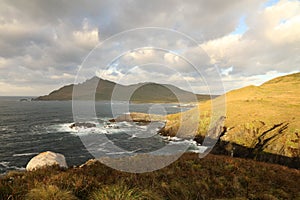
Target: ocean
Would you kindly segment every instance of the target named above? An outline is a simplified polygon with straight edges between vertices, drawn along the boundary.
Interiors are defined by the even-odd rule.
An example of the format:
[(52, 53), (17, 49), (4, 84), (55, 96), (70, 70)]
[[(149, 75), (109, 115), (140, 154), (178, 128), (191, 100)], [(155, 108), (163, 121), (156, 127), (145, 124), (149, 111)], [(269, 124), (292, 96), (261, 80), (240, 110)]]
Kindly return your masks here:
[[(142, 153), (155, 151), (163, 148), (167, 143), (182, 144), (189, 144), (188, 150), (197, 151), (201, 148), (192, 140), (182, 140), (178, 138), (174, 138), (162, 137), (156, 133), (163, 125), (162, 123), (154, 123), (150, 125), (122, 122), (111, 124), (108, 120), (113, 118), (112, 109), (110, 102), (96, 102), (95, 105), (97, 117), (96, 127), (72, 129), (70, 126), (74, 122), (72, 110), (72, 101), (19, 101), (25, 97), (0, 97), (0, 174), (4, 173), (10, 170), (24, 170), (29, 160), (40, 152), (47, 151), (51, 151), (63, 154), (66, 158), (68, 166), (79, 165), (94, 157), (95, 153), (98, 156), (120, 156), (128, 154), (128, 152)], [(147, 113), (150, 109), (152, 114), (167, 114), (181, 112), (190, 108), (184, 107), (179, 107), (175, 104), (130, 104), (129, 109), (130, 112), (143, 112)], [(114, 108), (120, 107), (120, 113), (113, 113), (119, 115), (124, 114), (121, 109), (124, 104), (123, 102), (116, 102)], [(110, 148), (107, 141), (119, 147), (118, 150)], [(94, 141), (88, 143), (89, 140)], [(166, 154), (173, 152), (165, 152)]]

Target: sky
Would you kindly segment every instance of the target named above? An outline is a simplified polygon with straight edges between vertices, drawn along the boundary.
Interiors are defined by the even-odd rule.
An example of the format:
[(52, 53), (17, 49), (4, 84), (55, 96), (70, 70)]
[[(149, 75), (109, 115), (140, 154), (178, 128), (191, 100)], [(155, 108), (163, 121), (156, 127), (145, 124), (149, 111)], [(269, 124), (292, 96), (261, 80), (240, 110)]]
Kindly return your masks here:
[(96, 75), (102, 78), (125, 84), (132, 84), (142, 82), (153, 82), (173, 84), (184, 89), (200, 93), (222, 93), (222, 89), (227, 91), (249, 85), (258, 85), (275, 77), (299, 71), (300, 56), (300, 0), (229, 0), (225, 1), (215, 0), (163, 0), (112, 0), (87, 0), (83, 1), (45, 0), (0, 0), (0, 96), (35, 96), (44, 95), (64, 85), (82, 81)]

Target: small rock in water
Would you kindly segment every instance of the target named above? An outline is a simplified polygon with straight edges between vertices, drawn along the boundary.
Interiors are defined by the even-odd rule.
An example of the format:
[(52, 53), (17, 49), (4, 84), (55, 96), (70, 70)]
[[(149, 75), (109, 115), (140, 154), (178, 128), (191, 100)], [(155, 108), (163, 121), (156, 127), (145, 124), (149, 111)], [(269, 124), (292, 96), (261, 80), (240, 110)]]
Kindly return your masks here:
[(96, 124), (91, 123), (87, 122), (77, 122), (72, 124), (71, 123), (70, 128), (74, 128), (78, 127), (83, 128), (92, 128), (96, 127)]
[(47, 166), (58, 165), (63, 168), (67, 168), (68, 167), (64, 155), (58, 153), (50, 152), (52, 151), (49, 151), (41, 153), (40, 154), (32, 158), (28, 163), (26, 167), (26, 170), (29, 171), (36, 170), (34, 169), (41, 168)]

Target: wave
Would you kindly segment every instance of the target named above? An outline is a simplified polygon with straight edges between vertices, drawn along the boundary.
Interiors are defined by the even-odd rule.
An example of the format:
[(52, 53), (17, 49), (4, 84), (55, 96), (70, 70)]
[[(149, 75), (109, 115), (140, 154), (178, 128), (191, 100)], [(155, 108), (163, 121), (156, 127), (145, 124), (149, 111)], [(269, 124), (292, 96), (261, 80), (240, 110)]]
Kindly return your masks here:
[(13, 154), (13, 157), (17, 157), (28, 156), (36, 155), (39, 153), (34, 152), (32, 153), (25, 153)]
[(26, 169), (23, 167), (21, 167), (10, 165), (10, 162), (5, 161), (1, 161), (3, 162), (0, 162), (0, 173), (6, 173), (7, 171), (14, 170), (23, 171)]
[(12, 132), (15, 133), (16, 131), (13, 127), (9, 126), (0, 126), (0, 131), (8, 132)]
[(0, 163), (0, 167), (3, 166), (1, 167), (8, 168), (9, 166), (9, 162), (3, 162), (5, 161), (1, 162)]
[(89, 123), (93, 123), (97, 126), (91, 128), (79, 127), (71, 128), (71, 125), (75, 123), (74, 122), (70, 123), (67, 123), (52, 125), (48, 127), (48, 132), (66, 132), (77, 136), (81, 136), (95, 134), (110, 134), (127, 133), (128, 135), (132, 135), (132, 137), (139, 137), (140, 133), (143, 135), (146, 133), (153, 135), (154, 133), (157, 134), (157, 132), (161, 127), (163, 125), (162, 123), (158, 123), (154, 125), (156, 127), (153, 127), (153, 124), (147, 125), (138, 125), (137, 123), (133, 122), (122, 122), (110, 123), (108, 120), (106, 121), (103, 120), (98, 123), (92, 122), (86, 122)]
[[(130, 136), (126, 140), (131, 140), (139, 138), (147, 138), (151, 137), (155, 135), (160, 137), (164, 143), (168, 144), (168, 143), (179, 147), (184, 145), (188, 147), (187, 151), (192, 152), (199, 153), (203, 153), (208, 147), (202, 146), (192, 139), (184, 139), (176, 137), (164, 136), (159, 135), (158, 132), (164, 124), (159, 122), (155, 123), (151, 123), (146, 125), (144, 123), (143, 125), (133, 122), (125, 122), (127, 121), (111, 123), (106, 119), (100, 119), (98, 124), (96, 122), (96, 127), (86, 128), (81, 127), (71, 128), (69, 127), (74, 123), (68, 123), (53, 125), (49, 128), (53, 131), (60, 132), (66, 132), (76, 136), (84, 136), (96, 134), (105, 135), (122, 134), (126, 134)], [(97, 146), (98, 151), (104, 151), (105, 153), (105, 145), (101, 146), (99, 150), (99, 144), (88, 144), (92, 146)], [(120, 154), (127, 153), (129, 152), (116, 152), (113, 154)], [(90, 123), (95, 123), (94, 121)], [(124, 140), (124, 138), (121, 139)]]
[(166, 136), (162, 136), (164, 140), (165, 140), (169, 143), (177, 145), (188, 145), (188, 147), (187, 151), (189, 152), (200, 153), (204, 153), (208, 148), (209, 147), (203, 146), (195, 141), (196, 140), (190, 139), (186, 139), (175, 137)]

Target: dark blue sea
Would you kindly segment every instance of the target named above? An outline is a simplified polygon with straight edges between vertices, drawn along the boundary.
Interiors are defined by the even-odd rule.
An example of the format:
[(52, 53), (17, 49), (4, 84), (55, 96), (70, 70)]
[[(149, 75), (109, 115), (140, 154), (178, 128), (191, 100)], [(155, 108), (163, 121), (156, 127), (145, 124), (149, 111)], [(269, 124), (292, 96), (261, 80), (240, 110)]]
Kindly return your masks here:
[[(122, 122), (115, 124), (110, 124), (108, 120), (113, 117), (110, 102), (96, 102), (95, 105), (97, 116), (97, 126), (93, 128), (71, 129), (69, 126), (74, 122), (72, 110), (72, 101), (19, 101), (25, 97), (0, 97), (0, 174), (12, 170), (23, 170), (30, 159), (39, 153), (45, 151), (51, 151), (61, 153), (65, 156), (69, 166), (80, 165), (89, 159), (94, 158), (90, 151), (99, 150), (105, 156), (121, 155), (127, 152), (149, 152), (161, 148), (168, 142), (190, 142), (192, 150), (197, 150), (197, 145), (192, 141), (181, 141), (177, 139), (173, 140), (161, 136), (156, 133), (163, 124), (155, 124), (150, 127), (146, 125)], [(188, 109), (176, 106), (175, 104), (130, 104), (129, 108), (130, 112), (148, 112), (151, 110), (151, 114), (165, 114), (176, 113)], [(104, 143), (100, 143), (105, 136), (107, 141), (109, 141), (120, 147), (120, 151), (111, 150), (107, 149)], [(88, 149), (82, 141), (86, 139), (94, 141)], [(121, 108), (124, 103), (120, 102), (115, 105), (116, 107), (120, 106), (120, 115), (123, 114)], [(151, 137), (140, 137), (139, 134), (146, 134), (151, 134)], [(160, 112), (164, 109), (164, 113)], [(125, 149), (123, 153), (121, 149)], [(25, 98), (30, 99), (30, 97)]]

